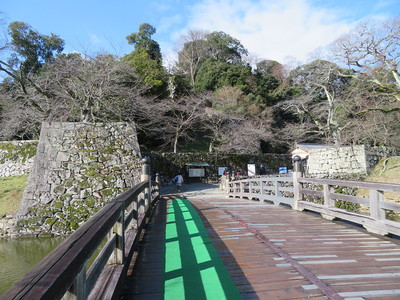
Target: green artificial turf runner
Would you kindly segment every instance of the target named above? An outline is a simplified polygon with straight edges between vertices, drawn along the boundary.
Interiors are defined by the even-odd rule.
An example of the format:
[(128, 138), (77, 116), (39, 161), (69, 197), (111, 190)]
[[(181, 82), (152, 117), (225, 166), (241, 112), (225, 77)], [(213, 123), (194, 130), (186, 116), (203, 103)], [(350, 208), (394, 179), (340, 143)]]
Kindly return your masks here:
[(164, 299), (174, 300), (179, 299), (242, 299), (238, 291), (212, 243), (202, 222), (200, 217), (189, 201), (185, 199), (173, 199), (168, 209), (168, 212), (165, 237), (165, 257), (164, 280)]

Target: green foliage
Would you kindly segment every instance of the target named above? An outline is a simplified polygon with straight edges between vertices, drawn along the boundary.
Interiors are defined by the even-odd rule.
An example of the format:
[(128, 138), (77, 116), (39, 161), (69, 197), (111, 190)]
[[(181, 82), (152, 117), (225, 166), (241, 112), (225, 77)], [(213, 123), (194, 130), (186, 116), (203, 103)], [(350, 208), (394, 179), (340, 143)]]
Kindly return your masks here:
[(162, 56), (159, 44), (155, 41), (150, 38), (156, 33), (156, 28), (148, 23), (144, 23), (139, 26), (139, 30), (137, 33), (133, 33), (127, 36), (128, 43), (134, 45), (136, 51), (143, 51), (147, 53), (150, 59), (155, 61), (159, 63), (162, 61)]
[(145, 84), (150, 88), (152, 93), (157, 94), (162, 94), (166, 88), (166, 73), (162, 64), (162, 56), (159, 44), (151, 38), (156, 31), (155, 27), (147, 23), (144, 23), (139, 26), (139, 31), (131, 34), (127, 36), (128, 43), (134, 45), (134, 51), (124, 57), (123, 60), (129, 62), (129, 64), (133, 66)]
[(162, 66), (160, 61), (155, 60), (151, 58), (150, 54), (144, 48), (140, 48), (123, 57), (123, 60), (129, 62), (135, 69), (135, 70), (140, 76), (145, 84), (150, 87), (156, 89), (165, 85), (165, 72)]
[(13, 22), (9, 24), (10, 35), (12, 40), (11, 43), (13, 47), (14, 53), (11, 59), (12, 65), (17, 65), (21, 62), (21, 70), (26, 74), (33, 72), (34, 74), (42, 68), (44, 64), (50, 62), (54, 57), (55, 53), (59, 53), (62, 52), (64, 45), (64, 41), (56, 35), (52, 34), (48, 36), (40, 34), (34, 30), (27, 24), (23, 22)]
[(247, 66), (220, 61), (210, 58), (205, 61), (201, 66), (198, 72), (196, 79), (195, 85), (196, 89), (200, 91), (211, 90), (215, 90), (221, 87), (226, 86), (237, 86), (245, 92), (249, 90), (247, 83), (249, 79), (253, 76), (251, 72), (251, 68)]
[(24, 162), (28, 159), (33, 157), (36, 155), (37, 147), (37, 143), (33, 143), (31, 142), (29, 143), (23, 143), (20, 145), (16, 145), (13, 143), (1, 143), (0, 146), (0, 151), (4, 151), (3, 155), (2, 153), (2, 159), (0, 156), (0, 164), (5, 162), (6, 160), (15, 161), (20, 161)]
[(242, 56), (248, 54), (248, 52), (245, 48), (240, 42), (240, 41), (221, 31), (216, 31), (206, 35), (206, 44), (208, 52), (208, 56), (218, 61), (230, 63), (237, 63), (241, 64), (242, 60)]

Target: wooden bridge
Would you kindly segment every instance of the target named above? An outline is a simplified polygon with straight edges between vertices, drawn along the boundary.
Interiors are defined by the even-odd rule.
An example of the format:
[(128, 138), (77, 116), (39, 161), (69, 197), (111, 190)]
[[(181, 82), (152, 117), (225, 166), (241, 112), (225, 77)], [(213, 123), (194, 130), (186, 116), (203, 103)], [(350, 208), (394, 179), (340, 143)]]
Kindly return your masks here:
[[(203, 185), (185, 186), (182, 194), (169, 193), (159, 196), (157, 185), (144, 176), (144, 181), (109, 204), (79, 229), (4, 295), (2, 299), (241, 299), (400, 299), (400, 223), (389, 219), (390, 212), (400, 212), (400, 204), (388, 200), (387, 193), (400, 193), (399, 185), (303, 178), (296, 169), (292, 177), (259, 178), (226, 183), (229, 197), (218, 189)], [(366, 196), (344, 192), (344, 188), (366, 190)], [(349, 204), (357, 205), (361, 213), (349, 210)], [(91, 256), (97, 257), (92, 264)]]

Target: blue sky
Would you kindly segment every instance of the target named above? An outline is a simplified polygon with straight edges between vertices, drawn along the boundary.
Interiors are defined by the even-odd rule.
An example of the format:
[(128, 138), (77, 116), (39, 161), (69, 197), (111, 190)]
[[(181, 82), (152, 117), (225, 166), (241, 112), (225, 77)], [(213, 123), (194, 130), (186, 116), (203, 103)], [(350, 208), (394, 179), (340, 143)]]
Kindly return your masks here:
[(152, 24), (158, 31), (153, 38), (159, 42), (167, 63), (172, 61), (179, 46), (179, 37), (190, 29), (200, 29), (210, 31), (221, 30), (240, 40), (253, 56), (260, 59), (274, 59), (284, 64), (296, 60), (305, 62), (310, 52), (319, 47), (323, 47), (348, 31), (360, 21), (370, 18), (386, 18), (400, 15), (400, 0), (222, 0), (115, 0), (111, 1), (99, 0), (0, 0), (0, 18), (7, 23), (14, 21), (24, 21), (43, 34), (55, 33), (66, 41), (65, 53), (75, 51), (93, 55), (100, 52), (112, 53), (121, 56), (132, 51), (133, 47), (127, 44), (125, 37), (133, 32), (137, 32), (139, 25), (145, 22)]

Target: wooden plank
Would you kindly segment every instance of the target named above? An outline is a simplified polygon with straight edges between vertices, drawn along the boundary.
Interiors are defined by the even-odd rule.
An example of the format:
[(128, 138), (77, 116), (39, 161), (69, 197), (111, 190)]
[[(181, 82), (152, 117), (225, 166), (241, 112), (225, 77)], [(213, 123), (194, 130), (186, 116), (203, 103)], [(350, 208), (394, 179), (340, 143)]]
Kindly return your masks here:
[(381, 203), (381, 207), (388, 210), (392, 210), (395, 211), (400, 212), (400, 203), (388, 202), (389, 201), (384, 201)]
[(334, 193), (330, 192), (330, 197), (336, 200), (341, 200), (364, 205), (369, 205), (369, 199), (355, 196), (342, 194)]
[(396, 192), (400, 192), (400, 185), (396, 184), (392, 184), (386, 183), (359, 181), (341, 180), (328, 179), (314, 178), (299, 178), (298, 181), (302, 183), (328, 184), (330, 185), (339, 186), (343, 186), (357, 188), (376, 189), (384, 191)]

